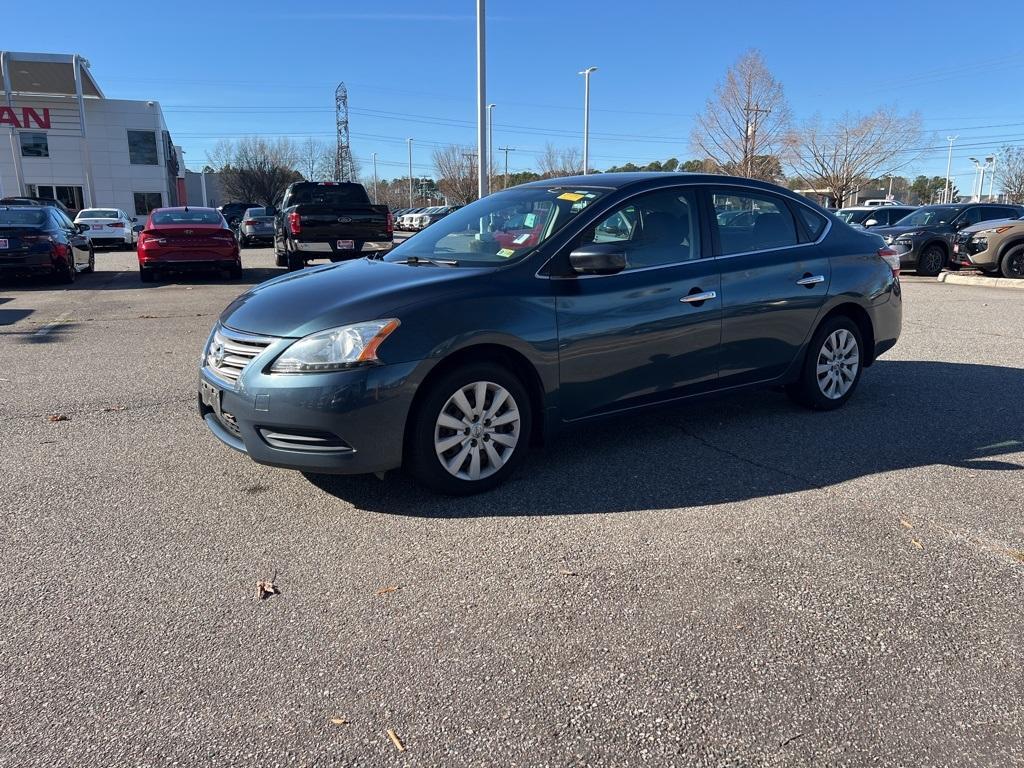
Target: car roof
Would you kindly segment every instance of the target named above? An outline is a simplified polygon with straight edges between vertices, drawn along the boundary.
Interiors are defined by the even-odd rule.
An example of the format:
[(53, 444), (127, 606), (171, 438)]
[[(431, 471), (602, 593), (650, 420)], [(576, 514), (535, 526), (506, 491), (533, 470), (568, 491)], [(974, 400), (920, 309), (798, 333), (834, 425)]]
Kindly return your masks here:
[(527, 188), (575, 186), (616, 190), (662, 186), (666, 182), (697, 183), (728, 186), (737, 184), (781, 195), (814, 207), (820, 207), (812, 200), (771, 182), (744, 177), (694, 172), (615, 172), (559, 177), (528, 182), (519, 186)]
[(168, 207), (162, 207), (153, 209), (151, 212), (164, 211), (199, 211), (220, 212), (213, 208), (198, 206), (170, 206)]

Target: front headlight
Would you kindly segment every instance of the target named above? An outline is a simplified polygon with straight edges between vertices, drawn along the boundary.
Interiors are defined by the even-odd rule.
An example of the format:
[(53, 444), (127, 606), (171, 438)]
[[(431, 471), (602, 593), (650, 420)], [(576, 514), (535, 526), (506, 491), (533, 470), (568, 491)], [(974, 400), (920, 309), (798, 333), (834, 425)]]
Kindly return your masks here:
[(390, 318), (343, 326), (318, 332), (296, 341), (281, 354), (271, 368), (271, 373), (299, 373), (341, 370), (361, 363), (378, 361), (376, 351), (380, 345), (401, 323), (397, 318)]
[(911, 231), (902, 233), (897, 237), (910, 237), (910, 238), (918, 236), (923, 233), (920, 231)]

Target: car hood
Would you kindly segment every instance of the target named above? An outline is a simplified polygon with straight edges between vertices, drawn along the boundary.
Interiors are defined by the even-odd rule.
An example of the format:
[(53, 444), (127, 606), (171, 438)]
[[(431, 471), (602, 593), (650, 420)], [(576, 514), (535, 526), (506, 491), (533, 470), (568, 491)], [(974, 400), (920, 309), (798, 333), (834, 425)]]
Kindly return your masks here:
[(220, 321), (233, 329), (260, 335), (298, 338), (329, 328), (351, 323), (401, 316), (402, 308), (425, 301), (438, 301), (450, 293), (465, 293), (467, 281), (486, 279), (494, 270), (490, 268), (442, 267), (430, 265), (411, 265), (367, 259), (358, 259), (285, 274), (261, 284), (235, 299), (221, 315)]
[(1003, 226), (1016, 226), (1024, 229), (1024, 220), (1016, 218), (1007, 218), (1005, 219), (991, 220), (972, 225), (961, 230), (962, 233), (974, 233), (985, 230), (992, 229)]

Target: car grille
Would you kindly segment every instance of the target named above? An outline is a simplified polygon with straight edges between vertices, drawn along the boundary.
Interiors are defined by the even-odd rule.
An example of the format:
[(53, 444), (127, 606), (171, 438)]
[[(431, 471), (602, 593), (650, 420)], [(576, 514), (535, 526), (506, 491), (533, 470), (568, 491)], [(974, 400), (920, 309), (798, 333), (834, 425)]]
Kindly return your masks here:
[(237, 381), (250, 362), (274, 342), (275, 338), (249, 334), (231, 329), (224, 326), (218, 326), (210, 340), (205, 356), (205, 364), (208, 370), (223, 381), (233, 384)]

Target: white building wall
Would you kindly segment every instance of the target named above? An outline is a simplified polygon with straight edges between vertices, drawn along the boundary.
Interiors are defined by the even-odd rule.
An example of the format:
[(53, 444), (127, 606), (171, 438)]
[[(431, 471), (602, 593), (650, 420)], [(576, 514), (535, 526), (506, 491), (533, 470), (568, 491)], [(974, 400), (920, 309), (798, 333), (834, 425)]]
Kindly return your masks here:
[[(158, 103), (107, 99), (85, 99), (85, 108), (88, 151), (84, 151), (79, 125), (78, 105), (74, 99), (32, 96), (15, 98), (15, 112), (20, 121), (22, 107), (31, 107), (41, 114), (44, 107), (50, 110), (50, 129), (41, 129), (34, 124), (15, 130), (15, 152), (21, 153), (17, 134), (22, 131), (47, 133), (49, 154), (47, 158), (20, 157), (25, 185), (70, 185), (83, 187), (85, 202), (88, 206), (88, 181), (85, 165), (87, 155), (91, 164), (94, 187), (92, 197), (94, 207), (119, 207), (132, 216), (136, 215), (134, 192), (159, 192), (164, 206), (172, 199), (167, 171), (163, 132), (167, 129)], [(158, 165), (137, 165), (130, 162), (127, 130), (147, 130), (155, 133)], [(0, 133), (0, 173), (4, 195), (18, 194), (11, 144), (6, 127)]]

